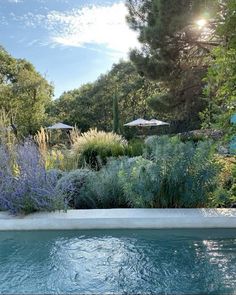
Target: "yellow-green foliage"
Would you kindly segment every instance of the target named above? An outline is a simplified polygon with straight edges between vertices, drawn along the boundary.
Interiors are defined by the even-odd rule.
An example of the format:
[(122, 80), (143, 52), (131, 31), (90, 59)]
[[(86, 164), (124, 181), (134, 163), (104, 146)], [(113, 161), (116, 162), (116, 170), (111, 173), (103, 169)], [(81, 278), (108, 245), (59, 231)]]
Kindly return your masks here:
[(75, 164), (74, 160), (69, 152), (69, 150), (63, 145), (59, 145), (61, 146), (55, 146), (52, 148), (48, 150), (46, 159), (45, 163), (46, 167), (47, 170), (52, 169), (58, 169), (64, 171), (68, 171), (72, 170), (76, 168), (76, 164)]
[(221, 168), (221, 171), (219, 175), (218, 182), (218, 188), (211, 196), (211, 202), (214, 207), (229, 207), (233, 204), (236, 203), (236, 157), (226, 157), (218, 155), (216, 155), (215, 158), (215, 162), (219, 164)]
[(70, 132), (70, 135), (69, 136), (71, 144), (73, 144), (77, 142), (81, 136), (81, 134), (77, 127), (73, 128)]
[(79, 166), (87, 165), (95, 169), (99, 169), (102, 165), (106, 163), (108, 157), (116, 157), (120, 155), (124, 155), (127, 144), (126, 140), (121, 136), (112, 132), (99, 131), (96, 129), (90, 129), (88, 132), (84, 133), (77, 137), (74, 141), (72, 145), (72, 155), (76, 160)]
[(222, 167), (221, 170), (221, 172), (219, 176), (219, 184), (223, 186), (227, 186), (227, 184), (232, 182), (233, 174), (233, 168), (235, 167), (236, 163), (236, 157), (226, 157), (218, 155), (215, 156), (215, 161)]
[(39, 131), (37, 131), (36, 136), (35, 134), (34, 138), (38, 146), (39, 150), (41, 154), (44, 159), (45, 160), (46, 160), (48, 152), (49, 144), (49, 139), (50, 139), (48, 131), (41, 127)]
[(1, 109), (0, 112), (0, 143), (4, 144), (9, 148), (10, 148), (14, 145), (16, 140), (15, 136), (12, 131), (11, 127), (11, 123), (10, 116), (4, 109)]
[(121, 136), (112, 132), (99, 131), (95, 128), (96, 129), (91, 129), (87, 132), (83, 133), (79, 136), (77, 136), (77, 138), (75, 142), (74, 141), (73, 149), (77, 149), (77, 150), (81, 151), (87, 147), (87, 146), (92, 144), (93, 145), (113, 146), (117, 144), (119, 144), (123, 146), (127, 144), (126, 140)]
[(8, 152), (10, 156), (10, 162), (11, 168), (14, 174), (16, 175), (19, 173), (18, 168), (16, 164), (15, 157), (15, 151), (16, 137), (13, 132), (11, 128), (11, 125), (10, 114), (7, 113), (4, 109), (0, 109), (0, 146), (1, 144), (4, 145), (6, 147)]
[(45, 166), (47, 170), (51, 169), (70, 170), (75, 168), (75, 167), (74, 163), (66, 146), (64, 145), (56, 145), (52, 147), (50, 147), (50, 138), (51, 140), (50, 134), (48, 131), (41, 127), (39, 131), (36, 134), (34, 138), (38, 146), (39, 150), (44, 162)]

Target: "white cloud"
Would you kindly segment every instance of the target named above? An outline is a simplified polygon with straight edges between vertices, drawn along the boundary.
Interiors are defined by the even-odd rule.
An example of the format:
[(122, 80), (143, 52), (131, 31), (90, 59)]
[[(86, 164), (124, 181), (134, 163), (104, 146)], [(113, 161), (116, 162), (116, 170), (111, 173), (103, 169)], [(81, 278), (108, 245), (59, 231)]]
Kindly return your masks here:
[(4, 16), (0, 16), (0, 24), (3, 25), (8, 25), (8, 21), (6, 17)]
[(107, 49), (121, 53), (126, 54), (130, 48), (138, 46), (137, 35), (127, 25), (125, 17), (127, 14), (127, 10), (123, 2), (116, 3), (111, 6), (96, 6), (84, 7), (81, 9), (73, 10), (69, 12), (63, 12), (53, 11), (49, 12), (46, 18), (46, 24), (51, 33), (51, 39), (53, 43), (65, 46), (82, 47), (90, 45), (105, 45)]
[(8, 0), (9, 3), (16, 3), (16, 4), (24, 1), (22, 0)]
[[(12, 20), (23, 23), (25, 27), (36, 29), (40, 28), (48, 31), (49, 38), (45, 39), (46, 34), (42, 40), (39, 36), (37, 41), (29, 42), (27, 46), (31, 46), (37, 44), (41, 46), (48, 46), (52, 48), (56, 46), (71, 47), (81, 47), (100, 52), (106, 52), (111, 58), (116, 60), (123, 57), (126, 57), (130, 48), (139, 47), (139, 43), (137, 39), (137, 34), (129, 28), (126, 21), (127, 9), (123, 2), (118, 2), (111, 5), (89, 6), (85, 6), (79, 9), (73, 9), (69, 11), (57, 11), (53, 10), (49, 11), (45, 9), (39, 14), (31, 12), (22, 15), (10, 14)], [(16, 3), (23, 0), (7, 0)]]

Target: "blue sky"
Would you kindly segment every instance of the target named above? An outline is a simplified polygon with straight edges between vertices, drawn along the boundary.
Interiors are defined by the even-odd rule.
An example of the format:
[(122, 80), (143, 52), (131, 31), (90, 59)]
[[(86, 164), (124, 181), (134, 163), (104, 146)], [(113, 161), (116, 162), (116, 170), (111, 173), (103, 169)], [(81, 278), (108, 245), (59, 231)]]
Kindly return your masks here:
[(73, 89), (78, 87), (84, 83), (94, 81), (100, 74), (108, 71), (111, 67), (113, 63), (118, 62), (121, 58), (126, 59), (129, 49), (138, 46), (137, 36), (135, 32), (131, 31), (125, 21), (125, 17), (127, 10), (124, 4), (124, 0), (0, 0), (0, 44), (15, 57), (20, 58), (25, 58), (33, 63), (38, 71), (54, 84), (56, 98), (64, 91)]

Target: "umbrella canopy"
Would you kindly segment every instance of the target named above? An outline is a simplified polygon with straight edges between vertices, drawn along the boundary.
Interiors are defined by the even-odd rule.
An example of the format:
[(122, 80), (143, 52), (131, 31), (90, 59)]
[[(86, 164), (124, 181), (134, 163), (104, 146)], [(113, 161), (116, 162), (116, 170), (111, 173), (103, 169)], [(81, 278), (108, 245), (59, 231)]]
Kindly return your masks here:
[(137, 119), (128, 123), (124, 124), (124, 126), (149, 126), (147, 125), (149, 122), (150, 121), (146, 120), (140, 118), (138, 119)]
[(63, 123), (57, 123), (53, 125), (48, 127), (48, 129), (71, 129), (75, 128), (71, 126)]
[(155, 119), (151, 119), (149, 122), (148, 126), (158, 126), (165, 125), (169, 125), (171, 124)]
[(153, 119), (152, 118), (149, 122), (149, 120), (145, 120), (140, 118), (138, 119), (137, 119), (128, 123), (124, 124), (124, 126), (135, 126), (148, 127), (155, 126), (168, 125), (170, 124), (159, 120)]

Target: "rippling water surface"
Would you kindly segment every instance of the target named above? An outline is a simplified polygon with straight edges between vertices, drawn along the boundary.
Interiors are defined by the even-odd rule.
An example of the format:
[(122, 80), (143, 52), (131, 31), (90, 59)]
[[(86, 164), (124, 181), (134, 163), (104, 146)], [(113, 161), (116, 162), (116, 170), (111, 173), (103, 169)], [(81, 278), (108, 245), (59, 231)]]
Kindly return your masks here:
[(0, 293), (29, 293), (33, 294), (80, 293), (114, 293), (125, 294), (129, 293), (180, 294), (197, 294), (201, 293), (218, 294), (231, 294), (236, 293), (236, 234), (234, 230), (193, 230), (189, 231), (183, 230), (115, 230), (111, 231), (62, 231), (16, 232), (0, 233)]

